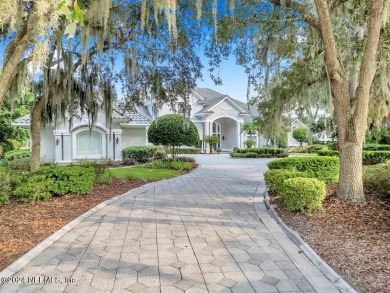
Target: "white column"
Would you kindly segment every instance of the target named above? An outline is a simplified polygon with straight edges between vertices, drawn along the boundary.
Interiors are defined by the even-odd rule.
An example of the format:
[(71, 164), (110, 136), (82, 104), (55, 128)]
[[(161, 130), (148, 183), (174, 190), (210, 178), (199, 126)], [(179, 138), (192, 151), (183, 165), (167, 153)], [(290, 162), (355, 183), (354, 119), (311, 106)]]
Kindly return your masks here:
[(148, 126), (145, 126), (145, 144), (146, 146), (149, 145), (148, 138)]
[(68, 131), (54, 130), (55, 146), (55, 162), (58, 163), (70, 163), (72, 159), (71, 156), (71, 149), (72, 151), (70, 134)]
[(237, 147), (240, 148), (241, 148), (241, 124), (240, 122), (236, 122), (237, 136)]

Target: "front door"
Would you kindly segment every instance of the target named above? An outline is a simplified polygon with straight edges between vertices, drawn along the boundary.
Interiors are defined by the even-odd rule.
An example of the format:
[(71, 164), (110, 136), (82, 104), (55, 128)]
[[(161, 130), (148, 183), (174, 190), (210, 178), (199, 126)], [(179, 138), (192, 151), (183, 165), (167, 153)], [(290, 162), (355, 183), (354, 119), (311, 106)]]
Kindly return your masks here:
[(212, 130), (213, 136), (217, 136), (219, 139), (219, 143), (214, 145), (214, 150), (222, 148), (221, 147), (221, 124), (217, 122), (213, 122)]

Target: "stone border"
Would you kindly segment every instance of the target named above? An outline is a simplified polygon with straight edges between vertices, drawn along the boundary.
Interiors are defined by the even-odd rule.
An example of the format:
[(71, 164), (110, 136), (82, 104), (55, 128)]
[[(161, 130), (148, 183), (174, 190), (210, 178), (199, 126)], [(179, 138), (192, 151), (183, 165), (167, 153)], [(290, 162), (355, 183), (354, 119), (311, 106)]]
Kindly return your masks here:
[[(287, 235), (302, 251), (313, 264), (331, 281), (332, 281), (341, 292), (354, 293), (358, 292), (354, 289), (339, 275), (323, 260), (316, 253), (299, 235), (298, 233), (288, 227), (277, 214), (273, 206), (269, 203), (269, 199), (266, 187), (263, 196), (265, 205), (269, 214), (277, 223)], [(254, 198), (256, 198), (257, 188), (255, 193)], [(253, 202), (256, 203), (256, 201)]]
[(73, 228), (85, 220), (85, 219), (104, 208), (113, 202), (118, 200), (131, 193), (155, 183), (156, 182), (151, 182), (134, 189), (130, 189), (130, 190), (120, 195), (116, 196), (101, 203), (87, 211), (73, 220), (66, 224), (60, 229), (41, 242), (7, 267), (0, 272), (0, 278), (6, 277), (10, 277), (22, 269), (31, 261), (39, 255), (45, 250), (62, 237)]

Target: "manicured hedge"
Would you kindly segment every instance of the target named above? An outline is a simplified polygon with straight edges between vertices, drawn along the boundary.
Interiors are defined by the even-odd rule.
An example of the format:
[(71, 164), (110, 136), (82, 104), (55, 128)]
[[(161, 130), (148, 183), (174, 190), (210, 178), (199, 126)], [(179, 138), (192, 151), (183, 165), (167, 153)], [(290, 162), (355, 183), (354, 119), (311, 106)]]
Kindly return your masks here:
[(192, 163), (188, 162), (172, 161), (157, 161), (147, 164), (147, 167), (152, 168), (159, 169), (163, 169), (182, 170), (187, 170), (187, 171), (191, 170), (193, 166)]
[(17, 159), (27, 158), (31, 158), (31, 153), (30, 149), (24, 149), (22, 150), (15, 150), (7, 152), (4, 155), (4, 159), (9, 162)]
[(308, 147), (308, 152), (311, 153), (316, 153), (320, 151), (328, 149), (327, 148), (327, 146), (319, 144), (314, 144)]
[(123, 162), (127, 164), (144, 163), (148, 162), (154, 159), (160, 159), (164, 157), (165, 156), (165, 152), (163, 148), (162, 147), (152, 146), (131, 146), (133, 147), (129, 147), (122, 150), (122, 158)]
[(73, 165), (65, 166), (51, 165), (42, 167), (32, 173), (24, 174), (14, 174), (13, 182), (16, 186), (13, 194), (21, 197), (24, 202), (50, 199), (49, 198), (53, 195), (57, 195), (61, 196), (68, 193), (83, 194), (89, 193), (95, 180), (95, 170), (91, 167), (85, 167)]
[(338, 151), (330, 150), (320, 150), (322, 151), (318, 151), (317, 154), (320, 156), (326, 156), (328, 157), (333, 156), (338, 157)]
[(239, 153), (250, 153), (263, 154), (267, 154), (276, 155), (281, 154), (287, 150), (280, 148), (249, 148), (251, 149), (236, 148), (234, 151), (234, 152)]
[(390, 151), (390, 145), (371, 144), (368, 144), (363, 147), (363, 150), (370, 151)]
[[(368, 165), (372, 165), (377, 164), (384, 163), (388, 160), (390, 160), (390, 151), (364, 151), (362, 152), (363, 160), (363, 164)], [(318, 152), (319, 157), (320, 156), (338, 156), (338, 152), (336, 151), (331, 151), (327, 150), (329, 151), (322, 151)]]
[(327, 183), (334, 182), (338, 181), (339, 161), (338, 157), (293, 157), (289, 158), (284, 158), (275, 160), (268, 163), (267, 165), (269, 169), (282, 169), (295, 170), (306, 173), (308, 177), (316, 178)]
[(294, 170), (278, 169), (272, 169), (264, 173), (264, 179), (268, 189), (268, 191), (273, 192), (279, 193), (283, 190), (284, 182), (286, 179), (298, 177), (307, 177), (306, 173)]
[(178, 154), (199, 154), (201, 153), (201, 149), (199, 148), (179, 148), (177, 151)]
[(281, 197), (283, 202), (286, 206), (288, 210), (293, 211), (298, 211), (308, 213), (310, 214), (312, 210), (322, 210), (322, 203), (326, 196), (326, 187), (324, 182), (313, 178), (307, 178), (297, 177), (295, 178), (286, 179), (283, 184), (283, 189), (281, 193)]
[(384, 163), (389, 160), (390, 160), (390, 151), (363, 151), (363, 164), (368, 165), (373, 165), (377, 164)]

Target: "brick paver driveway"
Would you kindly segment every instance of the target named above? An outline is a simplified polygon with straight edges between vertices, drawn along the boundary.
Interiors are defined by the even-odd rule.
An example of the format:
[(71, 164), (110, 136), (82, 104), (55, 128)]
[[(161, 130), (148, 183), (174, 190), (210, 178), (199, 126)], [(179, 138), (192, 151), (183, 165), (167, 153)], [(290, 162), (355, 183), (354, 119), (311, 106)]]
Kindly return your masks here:
[[(202, 166), (190, 174), (154, 183), (131, 192), (98, 211), (73, 228), (15, 275), (25, 279), (19, 284), (7, 284), (0, 287), (1, 292), (89, 292), (298, 292), (338, 292), (336, 288), (299, 250), (268, 215), (262, 202), (254, 203), (254, 195), (266, 168), (267, 159), (232, 159), (225, 155), (196, 155), (197, 160)], [(263, 189), (261, 185), (256, 195), (262, 194)]]

